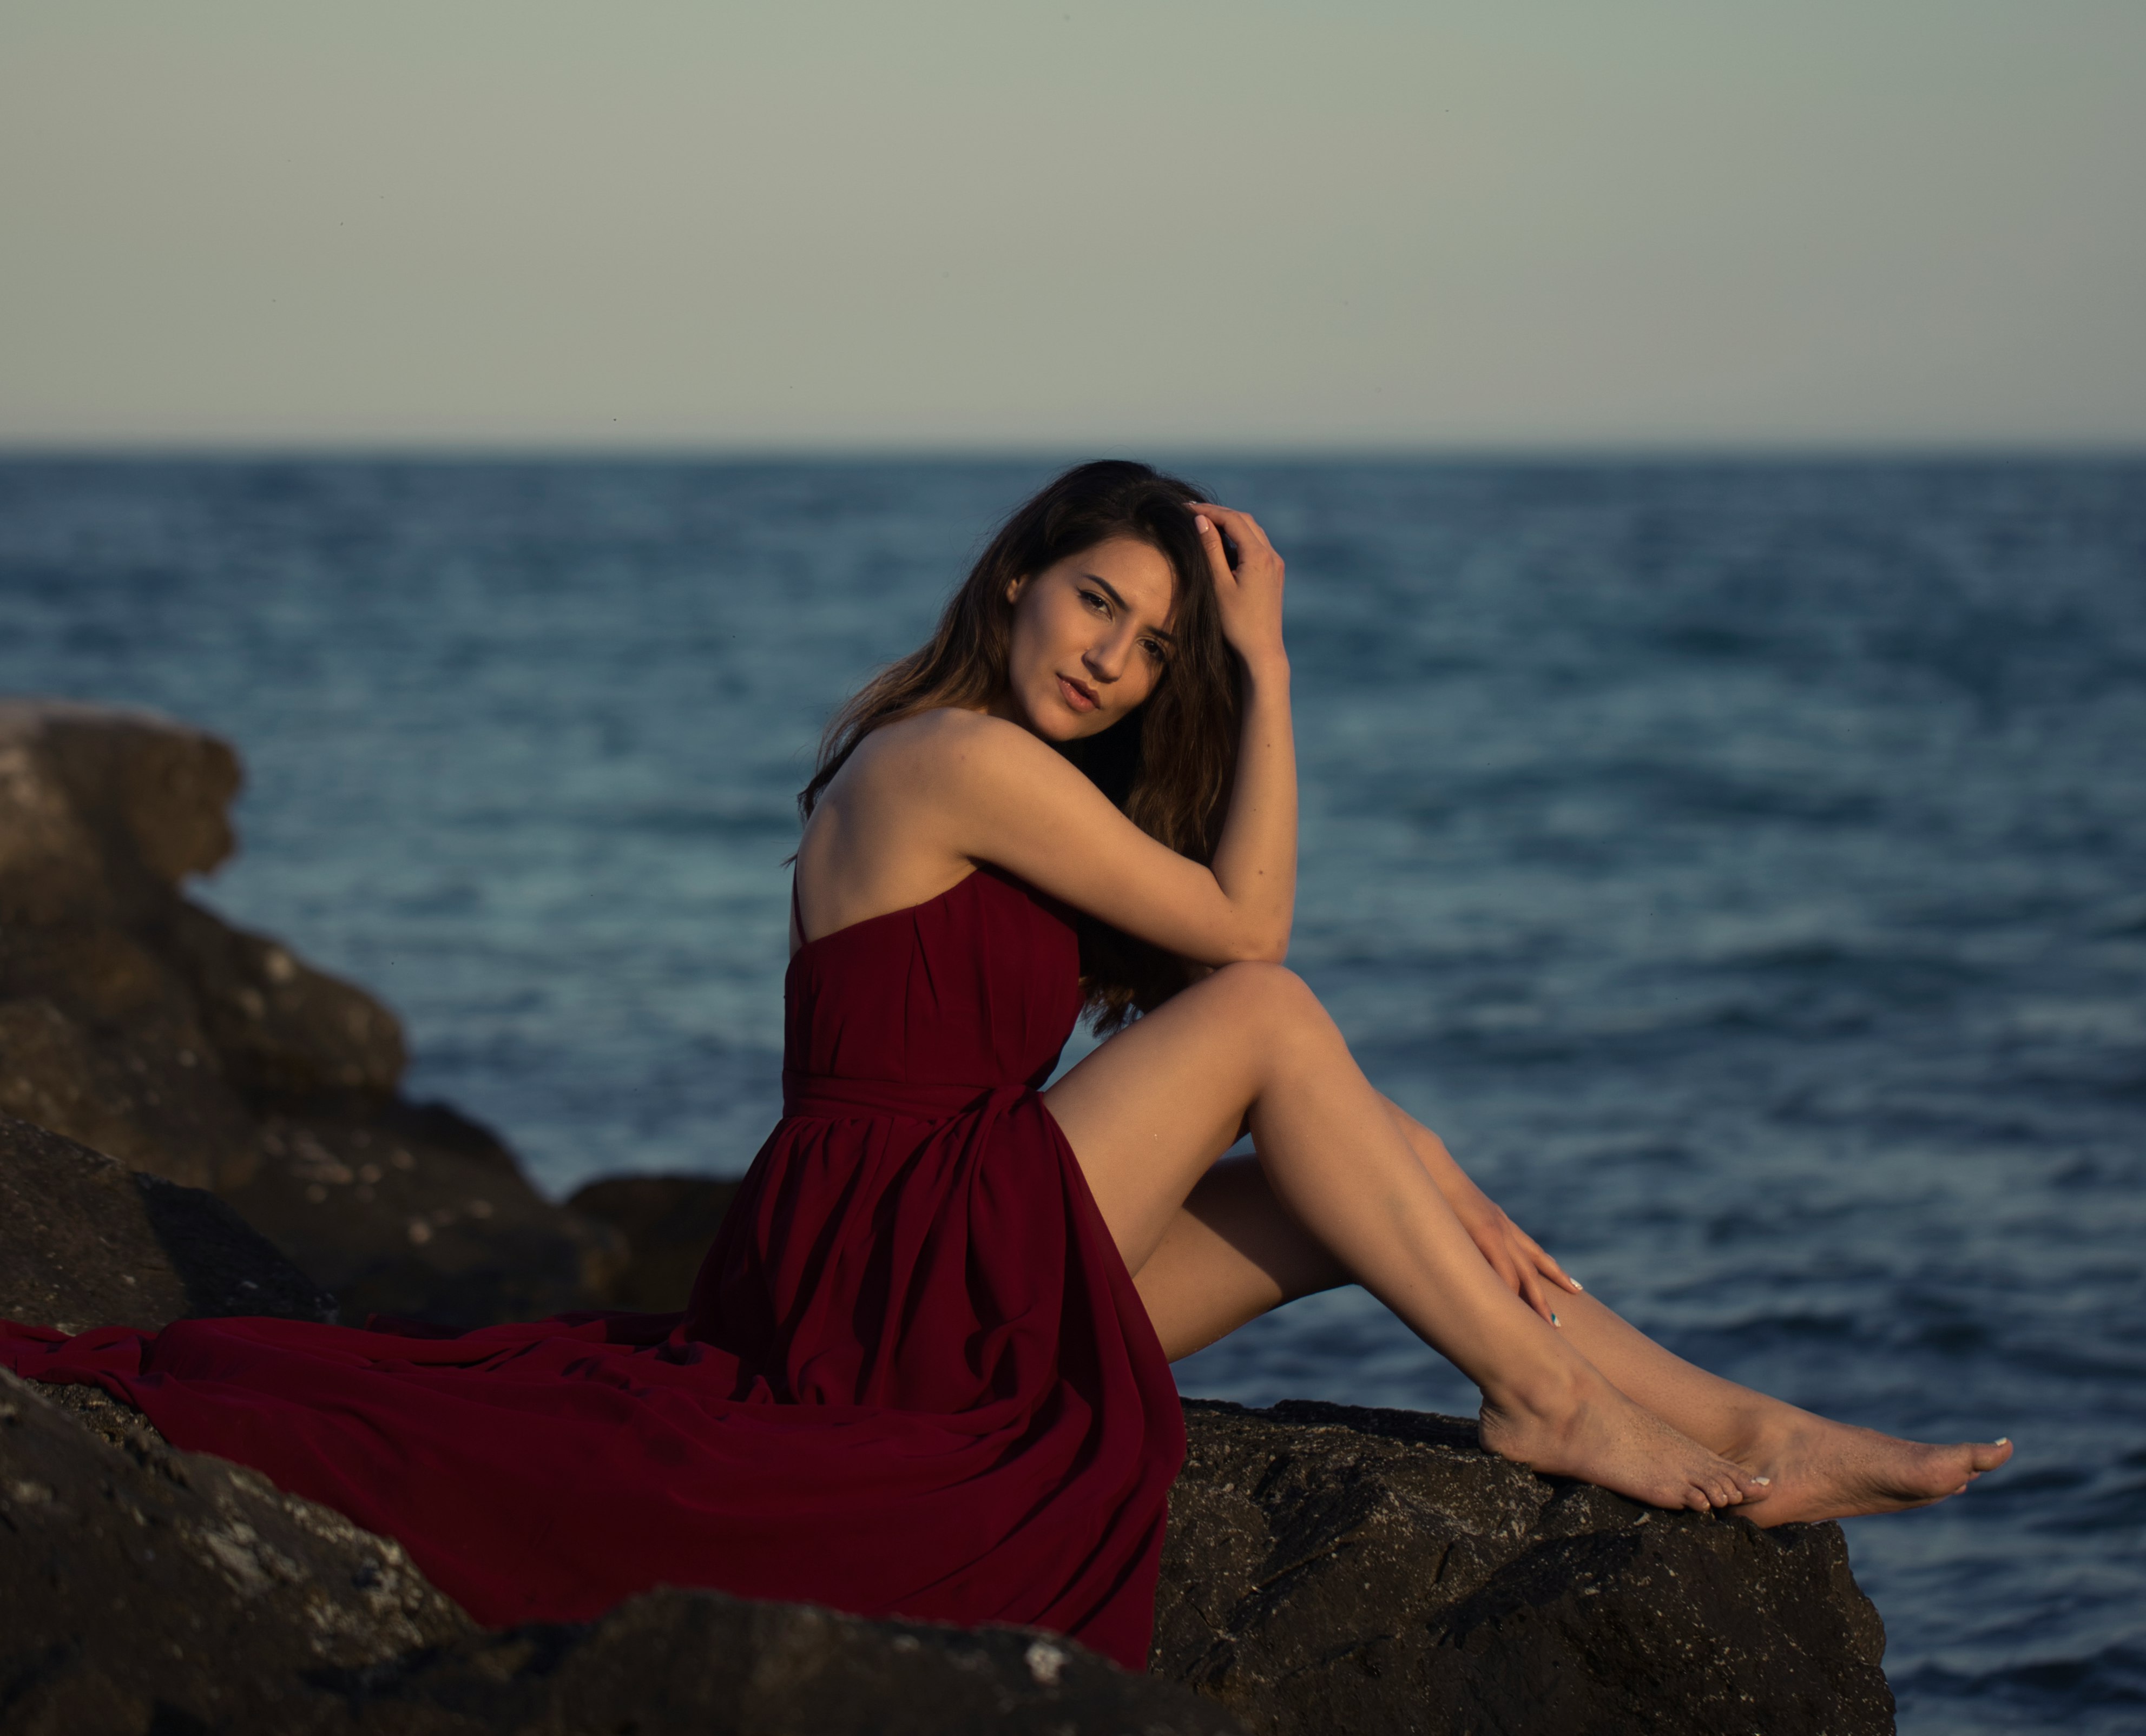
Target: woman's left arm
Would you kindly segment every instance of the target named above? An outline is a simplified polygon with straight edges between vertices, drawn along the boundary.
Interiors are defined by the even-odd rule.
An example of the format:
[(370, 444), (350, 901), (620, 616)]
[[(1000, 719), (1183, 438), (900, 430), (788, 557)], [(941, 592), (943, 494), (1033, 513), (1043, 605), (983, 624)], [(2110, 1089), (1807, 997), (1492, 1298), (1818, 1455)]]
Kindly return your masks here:
[[(1262, 916), (1266, 945), (1255, 956), (1278, 963), (1286, 957), (1295, 908), (1298, 822), (1298, 796), (1290, 693), (1290, 669), (1281, 626), (1285, 565), (1259, 524), (1248, 513), (1200, 502), (1195, 520), (1209, 561), (1224, 637), (1240, 662), (1243, 709), (1235, 781), (1211, 867), (1216, 880), (1232, 897)], [(1225, 528), (1236, 545), (1238, 564), (1231, 566), (1222, 536)]]
[(1452, 1156), (1441, 1139), (1387, 1099), (1387, 1108), (1439, 1190), (1489, 1263), (1510, 1288), (1547, 1320), (1557, 1324), (1553, 1298), (1555, 1289), (1580, 1294), (1583, 1287), (1475, 1185)]

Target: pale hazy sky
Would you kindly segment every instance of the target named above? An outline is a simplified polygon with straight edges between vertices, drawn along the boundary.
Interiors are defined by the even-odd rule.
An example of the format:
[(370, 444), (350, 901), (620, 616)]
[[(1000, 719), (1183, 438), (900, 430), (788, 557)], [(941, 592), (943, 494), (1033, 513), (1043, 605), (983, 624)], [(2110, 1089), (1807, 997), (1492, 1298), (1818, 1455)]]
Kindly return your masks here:
[(746, 447), (1551, 446), (2146, 443), (2146, 0), (1488, 0), (1471, 4), (1174, 0), (787, 0), (761, 5), (533, 0), (0, 0), (0, 442)]

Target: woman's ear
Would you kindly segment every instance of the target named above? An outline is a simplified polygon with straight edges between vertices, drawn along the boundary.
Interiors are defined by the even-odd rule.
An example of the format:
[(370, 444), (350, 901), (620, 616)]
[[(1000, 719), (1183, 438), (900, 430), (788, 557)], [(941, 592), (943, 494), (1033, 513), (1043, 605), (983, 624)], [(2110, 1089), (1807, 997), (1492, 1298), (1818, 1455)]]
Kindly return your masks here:
[(1006, 592), (1006, 599), (1010, 605), (1017, 603), (1020, 593), (1027, 581), (1027, 575), (1017, 576), (1009, 581)]

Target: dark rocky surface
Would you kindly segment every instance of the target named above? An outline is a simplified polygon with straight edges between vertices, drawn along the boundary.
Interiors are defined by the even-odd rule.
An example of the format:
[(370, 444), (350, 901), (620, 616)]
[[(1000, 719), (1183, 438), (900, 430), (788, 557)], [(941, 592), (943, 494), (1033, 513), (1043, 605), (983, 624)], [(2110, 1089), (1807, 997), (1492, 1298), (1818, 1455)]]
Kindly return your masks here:
[(219, 1193), (340, 1300), (352, 1323), (376, 1310), (465, 1325), (605, 1304), (625, 1259), (620, 1235), (543, 1200), (497, 1140), (441, 1105), (411, 1105), (396, 1095), (405, 1055), (398, 1021), (365, 991), (312, 968), (283, 944), (237, 929), (182, 894), (183, 878), (213, 870), (234, 848), (226, 810), (242, 775), (236, 752), (214, 737), (155, 715), (47, 701), (0, 701), (0, 1110), (168, 1180)]
[(31, 1389), (0, 1376), (0, 1729), (968, 1731), (1169, 1731), (1510, 1733), (1860, 1733), (1892, 1730), (1891, 1699), (1877, 1666), (1883, 1629), (1850, 1579), (1837, 1526), (1761, 1532), (1739, 1520), (1652, 1513), (1584, 1486), (1550, 1484), (1480, 1454), (1455, 1419), (1312, 1405), (1278, 1407), (1290, 1417), (1189, 1404), (1191, 1454), (1173, 1499), (1152, 1677), (1132, 1678), (1063, 1640), (863, 1621), (811, 1609), (666, 1590), (628, 1601), (595, 1625), (480, 1631), (423, 1583), (398, 1548), (219, 1460), (172, 1452), (136, 1414), (89, 1388)]
[(97, 1439), (30, 1384), (0, 1377), (0, 1729), (63, 1732), (218, 1729), (254, 1701), (278, 1704), (303, 1686), (298, 1673), (438, 1644), (470, 1630), (466, 1617), (417, 1575), (399, 1549), (312, 1504), (282, 1494), (254, 1474), (207, 1456), (177, 1454), (143, 1431), (117, 1445)]
[(1179, 1685), (1125, 1673), (1062, 1639), (1010, 1629), (979, 1632), (849, 1618), (811, 1607), (747, 1602), (711, 1593), (661, 1590), (630, 1600), (596, 1624), (481, 1630), (417, 1574), (400, 1548), (221, 1459), (179, 1452), (123, 1422), (89, 1430), (36, 1387), (0, 1374), (0, 1731), (27, 1736), (168, 1736), (212, 1730), (230, 1736), (337, 1732), (731, 1734), (741, 1736), (1033, 1733), (1041, 1736), (1195, 1736), (1238, 1728), (1222, 1710)]
[(379, 1106), (318, 1104), (310, 1110), (267, 1109), (256, 1125), (263, 1161), (247, 1183), (222, 1190), (236, 1209), (341, 1298), (345, 1322), (362, 1324), (372, 1313), (420, 1318), (459, 1327), (612, 1304), (611, 1280), (625, 1262), (617, 1234), (546, 1201), (526, 1180), (509, 1152), (481, 1129), (433, 1105), (420, 1108), (393, 1101)]
[(108, 1323), (157, 1328), (177, 1318), (252, 1314), (318, 1320), (334, 1318), (335, 1299), (316, 1285), (227, 1205), (212, 1195), (129, 1170), (113, 1159), (10, 1116), (0, 1115), (0, 1317), (72, 1331)]
[(1472, 1425), (1437, 1416), (1293, 1402), (1261, 1412), (1190, 1402), (1188, 1462), (1173, 1492), (1152, 1668), (1209, 1694), (1262, 1734), (1520, 1732), (1764, 1733), (1768, 1736), (1892, 1731), (1894, 1704), (1881, 1669), (1884, 1626), (1852, 1579), (1841, 1529), (1833, 1524), (1760, 1530), (1739, 1519), (1651, 1510), (1595, 1488), (1541, 1478), (1480, 1450)]
[(681, 1174), (633, 1174), (601, 1177), (581, 1187), (566, 1202), (569, 1210), (616, 1230), (624, 1241), (621, 1265), (608, 1285), (610, 1300), (617, 1307), (654, 1312), (684, 1309), (697, 1271), (739, 1185), (736, 1180)]

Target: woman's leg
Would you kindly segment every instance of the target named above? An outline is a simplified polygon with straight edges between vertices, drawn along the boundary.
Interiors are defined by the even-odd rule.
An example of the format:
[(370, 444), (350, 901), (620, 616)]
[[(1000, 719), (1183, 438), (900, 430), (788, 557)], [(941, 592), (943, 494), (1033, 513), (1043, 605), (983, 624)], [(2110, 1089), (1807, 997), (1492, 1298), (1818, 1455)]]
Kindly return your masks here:
[(1473, 1379), (1483, 1391), (1482, 1439), (1494, 1451), (1548, 1472), (1575, 1476), (1664, 1506), (1729, 1505), (1763, 1495), (1764, 1484), (1628, 1400), (1565, 1337), (1517, 1299), (1481, 1257), (1322, 1009), (1295, 976), (1278, 966), (1238, 965), (1215, 971), (1090, 1055), (1046, 1094), (1129, 1270), (1140, 1271), (1179, 1225), (1180, 1208), (1247, 1116), (1273, 1195), (1346, 1271)]
[[(1771, 1479), (1769, 1497), (1749, 1513), (1762, 1526), (1897, 1509), (1941, 1499), (2011, 1456), (2007, 1443), (1938, 1445), (1908, 1441), (1825, 1419), (1706, 1372), (1665, 1350), (1590, 1295), (1559, 1296), (1558, 1321), (1571, 1343), (1621, 1392), (1699, 1443)], [(1253, 1158), (1227, 1160), (1209, 1170), (1135, 1279), (1168, 1354), (1175, 1360), (1285, 1301), (1348, 1281), (1347, 1273), (1274, 1196)], [(1436, 1137), (1389, 1101), (1389, 1112), (1425, 1164)]]
[(1134, 1274), (1135, 1282), (1168, 1358), (1175, 1362), (1288, 1301), (1353, 1282), (1349, 1272), (1276, 1199), (1256, 1156), (1224, 1158), (1202, 1176), (1148, 1259)]

